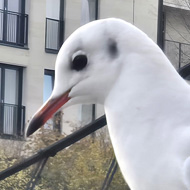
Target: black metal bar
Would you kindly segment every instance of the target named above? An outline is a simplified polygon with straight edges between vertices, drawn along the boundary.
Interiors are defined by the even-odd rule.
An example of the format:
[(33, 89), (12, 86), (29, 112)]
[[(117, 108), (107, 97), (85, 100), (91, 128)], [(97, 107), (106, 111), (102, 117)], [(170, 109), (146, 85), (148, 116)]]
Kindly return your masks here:
[(3, 111), (4, 108), (2, 104), (0, 104), (0, 134), (4, 133), (3, 132), (3, 117), (4, 109)]
[(0, 125), (1, 123), (0, 130), (1, 135), (3, 133), (4, 119), (4, 100), (5, 96), (4, 98), (5, 84), (5, 68), (1, 67), (1, 100), (0, 104), (1, 108), (1, 116), (0, 114), (1, 118)]
[(21, 130), (21, 136), (24, 136), (25, 132), (25, 106), (22, 106), (22, 123), (21, 127), (22, 125)]
[(7, 11), (3, 11), (3, 41), (6, 41), (7, 39)]
[(181, 67), (181, 43), (179, 43), (179, 70)]
[(190, 44), (181, 42), (178, 41), (165, 39), (165, 41), (169, 42), (178, 43), (179, 45), (179, 43), (183, 45), (188, 45), (189, 47)]
[(22, 13), (20, 17), (18, 17), (19, 22), (18, 29), (19, 32), (18, 33), (19, 43), (21, 44), (25, 44), (25, 34), (24, 36), (25, 32), (25, 15), (23, 14)]
[(92, 104), (92, 121), (94, 121), (96, 117), (96, 105), (94, 104)]
[(21, 13), (24, 14), (25, 14), (25, 4), (26, 4), (25, 0), (20, 0), (20, 5)]
[(164, 27), (163, 23), (164, 19), (163, 21), (163, 0), (158, 0), (158, 19), (157, 24), (158, 22), (157, 26), (158, 30), (157, 28), (157, 43), (160, 48), (163, 49), (163, 44), (164, 46), (163, 42), (164, 34), (164, 30), (163, 25)]
[(99, 0), (96, 0), (95, 5), (95, 20), (97, 20), (99, 15)]
[(33, 190), (35, 187), (40, 177), (42, 171), (48, 159), (49, 158), (46, 158), (44, 159), (40, 162), (38, 164), (34, 172), (32, 177), (31, 178), (31, 179), (28, 184), (26, 188), (26, 190)]
[(26, 18), (25, 23), (26, 21), (25, 26), (25, 45), (29, 44), (28, 43), (28, 15), (25, 14), (25, 20)]
[(48, 18), (46, 18), (46, 19), (45, 23), (46, 21), (45, 30), (45, 51), (47, 48), (47, 26)]
[(0, 180), (2, 180), (22, 170), (39, 161), (45, 158), (52, 157), (56, 155), (56, 153), (60, 151), (78, 141), (97, 130), (105, 126), (106, 124), (106, 119), (105, 115), (97, 119), (93, 122), (85, 126), (77, 131), (53, 144), (41, 150), (36, 154), (30, 157), (22, 162), (11, 167), (6, 169), (6, 170), (0, 172)]
[(59, 49), (62, 45), (64, 41), (64, 13), (65, 1), (64, 0), (60, 0), (60, 6), (59, 21), (59, 36), (58, 34), (59, 40), (58, 38), (59, 43), (59, 47), (58, 47)]
[(117, 162), (116, 162), (110, 177), (109, 179), (105, 190), (108, 190), (110, 185), (117, 170), (118, 166)]
[(111, 171), (112, 171), (116, 161), (115, 157), (113, 160), (112, 158), (112, 161), (108, 170), (106, 177), (104, 181), (101, 189), (104, 190), (105, 190), (106, 187), (108, 183), (109, 177), (111, 173)]

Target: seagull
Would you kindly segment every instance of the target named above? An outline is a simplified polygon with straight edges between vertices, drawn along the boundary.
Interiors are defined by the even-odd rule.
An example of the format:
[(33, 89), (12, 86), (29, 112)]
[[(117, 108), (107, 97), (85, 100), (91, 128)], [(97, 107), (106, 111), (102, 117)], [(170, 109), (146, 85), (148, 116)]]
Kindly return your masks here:
[(131, 190), (190, 190), (190, 86), (182, 79), (159, 47), (144, 33), (136, 27), (129, 23), (123, 20), (115, 18), (109, 18), (91, 22), (77, 29), (63, 44), (57, 56), (55, 68), (55, 83), (54, 88), (50, 97), (47, 101), (36, 113), (32, 118), (27, 130), (26, 135), (28, 136), (32, 134), (50, 118), (58, 110), (63, 106), (63, 108), (76, 104), (96, 103), (104, 106), (110, 136), (118, 163), (122, 173)]

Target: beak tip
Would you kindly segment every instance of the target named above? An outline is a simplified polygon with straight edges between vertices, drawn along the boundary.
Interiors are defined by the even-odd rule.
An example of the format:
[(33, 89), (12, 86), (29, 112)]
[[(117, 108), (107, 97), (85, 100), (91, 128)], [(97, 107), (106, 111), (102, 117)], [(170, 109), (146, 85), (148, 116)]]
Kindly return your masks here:
[(36, 130), (40, 128), (43, 124), (42, 120), (41, 120), (37, 117), (33, 117), (29, 124), (27, 129), (26, 132), (26, 137), (28, 137), (33, 134)]
[(27, 128), (26, 135), (24, 136), (28, 137), (33, 133), (28, 129)]
[(30, 122), (26, 131), (26, 137), (28, 137), (32, 134), (43, 125), (44, 125), (47, 120), (51, 118), (54, 113), (63, 105), (69, 100), (70, 100), (70, 97), (68, 95), (70, 91), (69, 89), (68, 91), (63, 94), (63, 95), (53, 99), (54, 98), (50, 98), (42, 107), (33, 117)]

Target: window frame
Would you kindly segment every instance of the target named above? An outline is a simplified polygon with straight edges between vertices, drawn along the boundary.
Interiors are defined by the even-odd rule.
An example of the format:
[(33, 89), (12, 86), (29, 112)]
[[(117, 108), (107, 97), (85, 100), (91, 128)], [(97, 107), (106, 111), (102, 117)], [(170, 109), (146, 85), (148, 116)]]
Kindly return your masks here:
[[(10, 65), (6, 64), (0, 63), (1, 73), (0, 78), (1, 76), (1, 82), (0, 86), (1, 90), (0, 101), (0, 138), (11, 139), (23, 139), (24, 135), (25, 121), (25, 108), (26, 107), (22, 106), (22, 97), (23, 79), (23, 67)], [(8, 69), (18, 71), (18, 80), (17, 89), (18, 87), (17, 96), (18, 94), (17, 100), (17, 104), (13, 104), (5, 103), (4, 99), (5, 87), (5, 70)], [(13, 132), (12, 134), (8, 134), (4, 133), (4, 124), (4, 118), (5, 110), (4, 110), (6, 106), (10, 106), (14, 109), (17, 109), (17, 112), (14, 111), (13, 113), (17, 115), (15, 115), (16, 119), (16, 124), (14, 122), (13, 127)], [(11, 121), (15, 121), (14, 119)]]

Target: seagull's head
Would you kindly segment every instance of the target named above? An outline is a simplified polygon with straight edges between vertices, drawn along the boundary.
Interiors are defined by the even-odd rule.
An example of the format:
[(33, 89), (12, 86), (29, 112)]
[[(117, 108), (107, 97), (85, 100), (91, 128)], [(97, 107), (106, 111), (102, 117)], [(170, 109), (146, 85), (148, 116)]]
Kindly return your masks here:
[[(32, 119), (27, 130), (27, 136), (28, 136), (37, 130), (41, 126), (60, 108), (64, 105), (64, 107), (80, 103), (98, 103), (103, 104), (109, 92), (120, 73), (126, 52), (131, 50), (130, 46), (135, 43), (131, 39), (130, 35), (134, 35), (134, 33), (137, 29), (131, 25), (119, 19), (107, 19), (103, 20), (95, 21), (83, 26), (74, 32), (65, 42), (58, 53), (55, 69), (55, 82), (52, 94), (48, 100), (37, 112)], [(127, 43), (125, 39), (126, 35), (130, 36)], [(126, 49), (122, 47), (126, 45)]]

